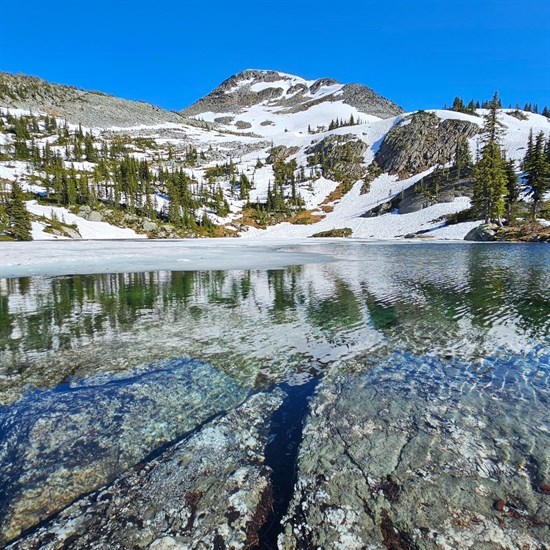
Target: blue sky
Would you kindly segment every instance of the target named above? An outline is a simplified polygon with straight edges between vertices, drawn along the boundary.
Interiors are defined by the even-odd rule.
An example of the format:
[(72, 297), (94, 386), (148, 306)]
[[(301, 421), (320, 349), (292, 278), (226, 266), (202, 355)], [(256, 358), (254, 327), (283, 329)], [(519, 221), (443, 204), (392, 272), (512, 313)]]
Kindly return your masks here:
[(211, 1), (167, 0), (146, 1), (136, 0), (2, 0), (0, 7), (0, 70), (35, 75), (55, 82), (108, 92), (125, 98), (145, 100), (168, 109), (180, 109), (204, 95), (229, 76), (246, 68), (274, 69), (310, 78), (332, 77), (343, 82), (361, 82), (409, 110), (440, 107), (458, 95), (467, 100), (489, 98), (498, 89), (505, 105), (528, 102), (550, 105), (550, 2), (546, 0), (439, 0), (299, 0), (289, 1), (215, 0)]

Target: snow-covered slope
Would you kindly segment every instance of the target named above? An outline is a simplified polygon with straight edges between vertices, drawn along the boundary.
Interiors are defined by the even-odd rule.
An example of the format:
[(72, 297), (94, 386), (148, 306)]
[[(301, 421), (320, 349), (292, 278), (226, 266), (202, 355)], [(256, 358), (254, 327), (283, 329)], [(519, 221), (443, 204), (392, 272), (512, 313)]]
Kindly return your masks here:
[[(169, 210), (170, 196), (158, 177), (160, 168), (166, 171), (181, 170), (191, 178), (191, 191), (200, 199), (201, 190), (220, 188), (229, 206), (229, 214), (218, 215), (205, 201), (196, 210), (197, 221), (206, 216), (216, 224), (225, 226), (228, 233), (246, 238), (299, 238), (338, 228), (350, 228), (355, 238), (398, 238), (420, 231), (429, 231), (430, 236), (442, 238), (462, 238), (473, 225), (469, 223), (446, 227), (443, 217), (467, 208), (470, 204), (468, 196), (456, 196), (410, 214), (388, 213), (375, 217), (364, 217), (365, 213), (397, 196), (435, 169), (435, 163), (422, 172), (401, 179), (395, 174), (375, 174), (365, 183), (366, 173), (387, 134), (395, 127), (405, 127), (410, 123), (411, 113), (402, 113), (399, 107), (363, 86), (341, 84), (331, 79), (309, 80), (273, 71), (254, 71), (250, 70), (231, 77), (210, 94), (182, 112), (196, 120), (174, 118), (155, 120), (135, 118), (134, 124), (92, 124), (83, 126), (84, 133), (90, 131), (98, 142), (110, 144), (123, 140), (131, 156), (150, 163), (155, 185), (154, 203), (160, 213)], [(262, 229), (255, 224), (248, 228), (240, 224), (249, 222), (242, 215), (247, 201), (240, 198), (234, 179), (226, 175), (210, 180), (209, 169), (231, 163), (237, 176), (245, 175), (251, 183), (249, 199), (252, 203), (265, 202), (274, 182), (273, 150), (283, 149), (285, 163), (295, 162), (296, 192), (303, 201), (309, 216), (305, 223), (279, 223)], [(550, 121), (543, 116), (530, 113), (512, 116), (512, 110), (500, 110), (499, 117), (505, 128), (501, 144), (508, 158), (519, 160), (523, 158), (530, 131), (550, 136)], [(138, 234), (131, 230), (81, 218), (76, 212), (38, 204), (34, 201), (27, 204), (29, 209), (36, 216), (63, 218), (67, 224), (76, 224), (82, 238), (136, 238)], [(323, 172), (313, 159), (315, 148), (329, 148), (334, 143), (355, 147), (355, 162), (364, 174), (343, 189), (341, 178)], [(40, 183), (42, 171), (28, 161), (0, 160), (0, 185), (9, 190), (10, 182), (17, 181), (27, 190), (34, 193), (47, 191)], [(56, 146), (55, 137), (43, 133), (33, 138), (40, 148), (49, 142), (56, 153), (64, 159), (64, 166), (92, 176), (96, 165), (92, 162), (76, 162), (66, 157), (66, 147)], [(478, 109), (477, 116), (442, 110), (432, 110), (438, 121), (464, 121), (481, 129), (484, 111)], [(5, 123), (8, 114), (19, 117), (31, 111), (13, 107), (0, 98), (0, 117)], [(0, 151), (12, 151), (14, 139), (5, 126), (0, 133)], [(33, 229), (34, 239), (51, 238), (37, 217)], [(33, 106), (33, 111), (51, 115), (51, 101), (47, 100), (42, 109)], [(479, 137), (474, 134), (469, 141), (472, 154), (477, 150)], [(193, 149), (197, 158), (190, 164), (187, 157)], [(77, 131), (78, 125), (70, 124), (69, 131)], [(288, 186), (283, 189), (287, 197), (291, 191)]]
[(365, 86), (358, 84), (345, 85), (329, 78), (310, 80), (276, 71), (254, 70), (246, 70), (231, 77), (209, 94), (191, 106), (183, 110), (182, 114), (217, 124), (232, 131), (249, 132), (264, 136), (270, 136), (286, 131), (305, 131), (309, 129), (328, 128), (331, 121), (336, 119), (347, 120), (352, 116), (357, 119), (386, 118), (400, 114), (402, 109)]

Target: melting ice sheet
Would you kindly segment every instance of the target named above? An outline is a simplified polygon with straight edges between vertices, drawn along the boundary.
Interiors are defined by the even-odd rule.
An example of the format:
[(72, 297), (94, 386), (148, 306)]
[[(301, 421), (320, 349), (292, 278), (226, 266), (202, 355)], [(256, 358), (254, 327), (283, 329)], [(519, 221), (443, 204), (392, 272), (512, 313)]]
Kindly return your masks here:
[(289, 240), (279, 242), (261, 243), (250, 241), (234, 241), (226, 239), (192, 239), (194, 240), (162, 241), (139, 240), (47, 242), (43, 241), (2, 243), (2, 260), (0, 264), (0, 277), (16, 277), (36, 275), (51, 275), (138, 272), (162, 270), (183, 271), (213, 269), (217, 270), (240, 269), (262, 269), (279, 268), (291, 265), (326, 262), (330, 260), (329, 256), (302, 251), (288, 252), (283, 249), (293, 242)]

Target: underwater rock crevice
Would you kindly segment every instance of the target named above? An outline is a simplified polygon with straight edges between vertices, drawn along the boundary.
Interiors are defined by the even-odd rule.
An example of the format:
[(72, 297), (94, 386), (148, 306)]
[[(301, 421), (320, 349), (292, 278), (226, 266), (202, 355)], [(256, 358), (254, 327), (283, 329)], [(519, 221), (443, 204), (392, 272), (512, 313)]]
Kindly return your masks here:
[(278, 538), (282, 530), (282, 520), (287, 512), (294, 495), (299, 448), (303, 438), (303, 426), (309, 411), (308, 401), (318, 383), (317, 379), (313, 378), (304, 384), (293, 386), (283, 384), (279, 386), (287, 396), (282, 405), (273, 416), (270, 429), (270, 441), (265, 450), (266, 464), (272, 471), (272, 507), (270, 513), (266, 515), (264, 524), (258, 531), (256, 544), (253, 548), (260, 550), (274, 550), (278, 548)]

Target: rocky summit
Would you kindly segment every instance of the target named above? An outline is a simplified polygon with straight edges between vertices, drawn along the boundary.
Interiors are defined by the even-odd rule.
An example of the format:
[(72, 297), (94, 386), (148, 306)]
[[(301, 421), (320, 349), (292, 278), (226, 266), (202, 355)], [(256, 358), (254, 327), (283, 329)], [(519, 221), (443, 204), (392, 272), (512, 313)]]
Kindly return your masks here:
[(238, 114), (245, 109), (257, 105), (266, 105), (283, 113), (294, 113), (306, 110), (321, 103), (340, 102), (355, 108), (364, 113), (382, 118), (398, 115), (403, 112), (401, 108), (364, 85), (358, 84), (345, 85), (329, 78), (310, 80), (270, 70), (246, 70), (227, 79), (209, 94), (180, 112), (187, 116), (196, 116), (206, 112)]

